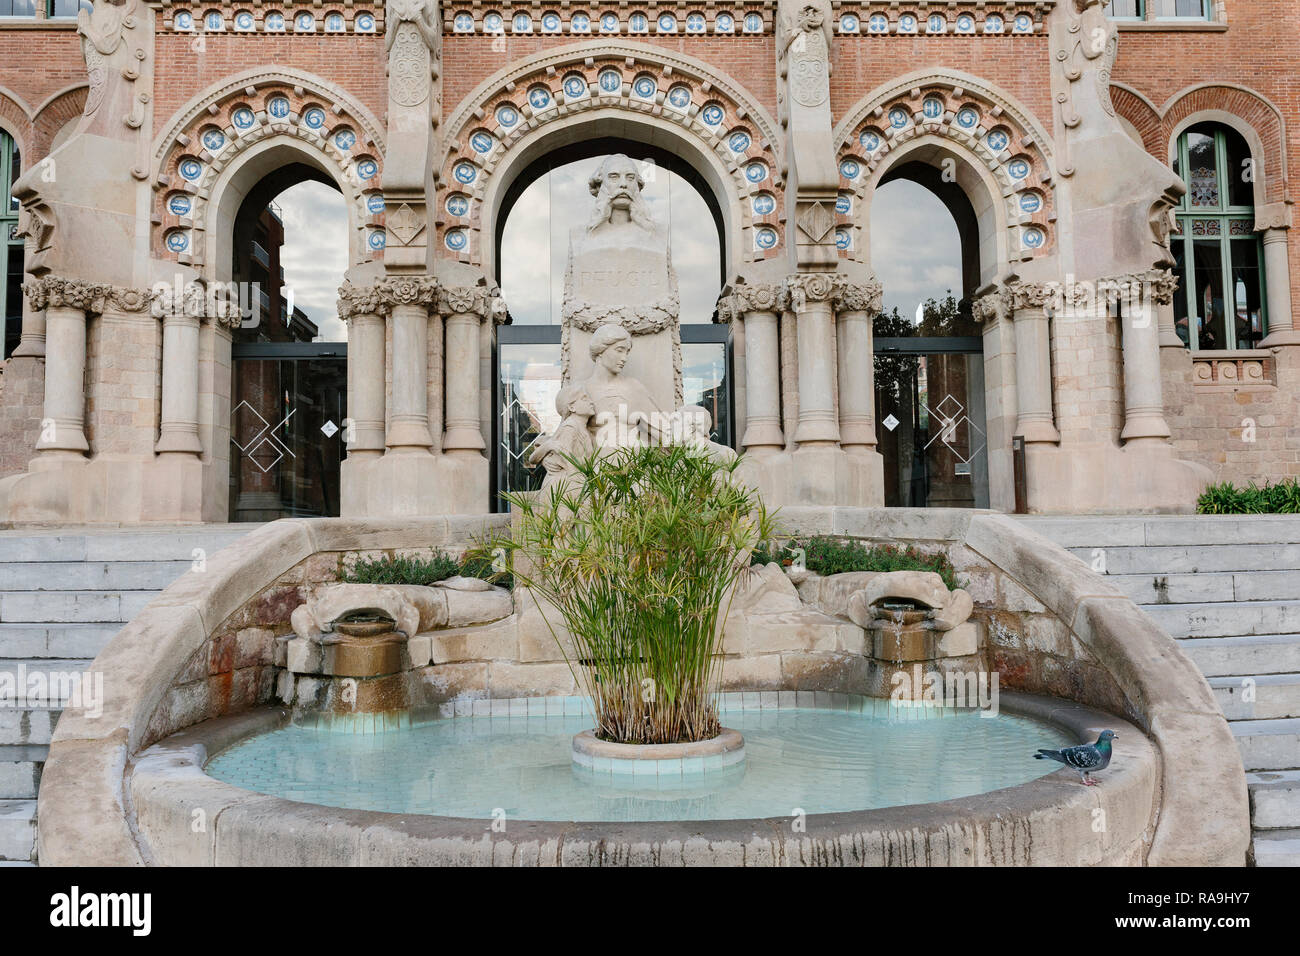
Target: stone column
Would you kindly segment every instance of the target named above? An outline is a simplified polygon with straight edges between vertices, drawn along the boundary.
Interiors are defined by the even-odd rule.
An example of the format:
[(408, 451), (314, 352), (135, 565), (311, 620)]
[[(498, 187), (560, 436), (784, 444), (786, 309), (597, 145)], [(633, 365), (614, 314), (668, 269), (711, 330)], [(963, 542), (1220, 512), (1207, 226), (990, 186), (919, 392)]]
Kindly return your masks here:
[(1060, 436), (1053, 419), (1050, 343), (1047, 309), (1060, 302), (1056, 290), (1041, 284), (1014, 282), (1009, 286), (1015, 338), (1018, 418), (1015, 432), (1024, 438), (1027, 444), (1038, 443), (1060, 444)]
[(430, 305), (435, 304), (436, 280), (427, 276), (391, 276), (377, 285), (377, 291), (390, 313), (393, 330), (392, 343), (392, 406), (387, 441), (388, 453), (430, 453), (434, 444), (429, 425), (427, 348)]
[(39, 454), (64, 456), (89, 452), (89, 445), (85, 435), (85, 397), (84, 390), (87, 350), (87, 312), (101, 311), (107, 286), (50, 275), (23, 285), (33, 309), (45, 311), (47, 359), (45, 373), (44, 407), (41, 431), (36, 447)]
[(1159, 306), (1170, 304), (1177, 281), (1171, 272), (1157, 270), (1142, 275), (1126, 276), (1105, 285), (1114, 287), (1119, 294), (1125, 422), (1120, 434), (1121, 441), (1127, 444), (1142, 440), (1164, 441), (1172, 435), (1163, 413), (1162, 376), (1160, 358)]
[(1300, 344), (1300, 331), (1296, 330), (1293, 319), (1288, 251), (1287, 228), (1269, 228), (1264, 231), (1263, 239), (1267, 305), (1268, 334), (1261, 343), (1262, 347)]
[(352, 432), (346, 446), (348, 455), (361, 460), (381, 457), (385, 448), (385, 328), (381, 304), (373, 287), (357, 287), (346, 281), (339, 290), (338, 313), (348, 323), (348, 416)]
[(444, 316), (445, 336), (445, 414), (446, 426), (442, 446), (444, 452), (481, 454), (485, 448), (479, 413), (480, 344), (480, 323), (488, 314), (488, 297), (485, 289), (470, 287), (444, 287), (439, 289), (438, 312)]
[(826, 273), (809, 273), (790, 276), (786, 282), (791, 311), (795, 312), (797, 333), (799, 413), (794, 439), (799, 447), (837, 445), (840, 438), (839, 424), (836, 416), (833, 385), (834, 375), (834, 320), (831, 297), (834, 289), (833, 275)]
[(881, 311), (882, 289), (878, 282), (872, 280), (865, 283), (842, 283), (837, 286), (835, 297), (838, 363), (840, 443), (848, 451), (857, 455), (874, 451), (877, 443), (874, 420), (874, 365), (872, 319)]
[(44, 311), (36, 308), (33, 304), (30, 296), (24, 296), (20, 340), (11, 357), (44, 357), (46, 347), (46, 323)]
[(162, 293), (154, 302), (154, 315), (162, 319), (162, 386), (159, 436), (154, 450), (160, 454), (201, 456), (203, 448), (199, 435), (199, 350), (201, 318), (205, 313), (203, 292), (195, 288), (190, 294), (177, 297), (170, 291)]
[(735, 314), (743, 317), (745, 340), (746, 429), (742, 439), (742, 446), (747, 453), (770, 454), (783, 450), (785, 444), (780, 417), (780, 367), (778, 313), (781, 307), (781, 286), (770, 284), (740, 285), (732, 297), (732, 309)]

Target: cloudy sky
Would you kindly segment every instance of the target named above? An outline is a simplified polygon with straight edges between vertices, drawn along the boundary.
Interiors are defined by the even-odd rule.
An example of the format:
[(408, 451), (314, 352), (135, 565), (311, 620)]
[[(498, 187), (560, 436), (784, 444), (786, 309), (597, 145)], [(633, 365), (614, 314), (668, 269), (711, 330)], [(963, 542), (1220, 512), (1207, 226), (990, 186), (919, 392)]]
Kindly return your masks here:
[[(587, 221), (593, 201), (586, 182), (602, 160), (598, 157), (567, 164), (547, 173), (529, 185), (510, 212), (502, 238), (501, 261), (502, 290), (515, 324), (559, 324), (569, 232)], [(709, 322), (719, 291), (719, 251), (716, 226), (702, 197), (687, 182), (675, 173), (647, 163), (640, 165), (646, 184), (643, 193), (656, 219), (670, 226), (672, 261), (678, 277), (683, 322)]]
[(891, 312), (896, 306), (903, 317), (915, 319), (919, 305), (929, 298), (943, 298), (950, 289), (960, 299), (962, 292), (960, 237), (954, 220), (941, 200), (926, 188), (901, 178), (876, 189), (871, 209), (871, 249), (873, 270), (883, 286), (885, 312)]
[(302, 309), (320, 329), (319, 341), (346, 341), (346, 326), (337, 316), (337, 290), (348, 267), (347, 212), (343, 197), (336, 189), (318, 182), (306, 181), (286, 189), (273, 202), (279, 207), (284, 225), (286, 241), (281, 251), (281, 263), (284, 268), (286, 286), (293, 291), (295, 308)]

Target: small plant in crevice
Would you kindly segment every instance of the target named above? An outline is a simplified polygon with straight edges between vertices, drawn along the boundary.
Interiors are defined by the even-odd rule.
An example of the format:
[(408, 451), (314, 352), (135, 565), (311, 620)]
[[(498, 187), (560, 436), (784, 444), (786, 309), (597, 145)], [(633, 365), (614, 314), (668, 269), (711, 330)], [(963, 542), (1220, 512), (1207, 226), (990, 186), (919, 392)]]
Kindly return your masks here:
[(752, 558), (754, 564), (780, 563), (787, 566), (796, 561), (801, 550), (804, 555), (804, 566), (810, 571), (823, 575), (860, 571), (883, 572), (908, 570), (927, 571), (938, 573), (950, 591), (964, 586), (947, 556), (941, 553), (926, 553), (909, 546), (905, 548), (887, 545), (870, 545), (857, 539), (818, 535), (776, 547), (756, 548)]

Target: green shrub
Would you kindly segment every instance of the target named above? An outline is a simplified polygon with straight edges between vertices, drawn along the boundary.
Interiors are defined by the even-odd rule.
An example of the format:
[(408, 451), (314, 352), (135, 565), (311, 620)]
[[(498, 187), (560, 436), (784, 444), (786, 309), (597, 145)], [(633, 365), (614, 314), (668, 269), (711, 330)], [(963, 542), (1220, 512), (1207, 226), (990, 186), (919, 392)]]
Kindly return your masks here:
[(1268, 513), (1291, 514), (1300, 513), (1300, 481), (1294, 478), (1288, 478), (1276, 484), (1266, 482), (1262, 489), (1252, 482), (1247, 488), (1239, 488), (1230, 482), (1209, 485), (1200, 495), (1197, 502), (1197, 512), (1203, 514), (1263, 514)]
[(806, 540), (785, 545), (778, 550), (766, 548), (755, 549), (752, 559), (753, 564), (779, 563), (788, 565), (798, 558), (798, 549), (803, 549), (805, 566), (810, 571), (824, 575), (856, 571), (886, 572), (904, 570), (930, 571), (939, 574), (948, 588), (952, 590), (963, 586), (948, 558), (943, 554), (928, 554), (911, 547), (902, 548), (883, 545), (872, 546), (854, 539), (825, 536), (815, 536)]
[(505, 494), (518, 516), (513, 536), (507, 530), (483, 546), (488, 554), (502, 548), (517, 581), (554, 606), (573, 640), (574, 657), (560, 645), (579, 684), (594, 702), (597, 737), (627, 743), (670, 743), (703, 740), (718, 735), (720, 727), (712, 695), (717, 691), (721, 634), (718, 624), (735, 581), (746, 572), (749, 550), (770, 536), (771, 523), (757, 493), (731, 480), (736, 464), (716, 460), (702, 451), (675, 445), (624, 449), (574, 462), (578, 474), (540, 494)]
[(345, 570), (344, 581), (348, 583), (399, 585), (431, 585), (457, 575), (480, 578), (507, 587), (511, 586), (510, 576), (494, 571), (491, 554), (478, 549), (469, 549), (460, 561), (440, 551), (427, 558), (410, 556), (358, 558)]

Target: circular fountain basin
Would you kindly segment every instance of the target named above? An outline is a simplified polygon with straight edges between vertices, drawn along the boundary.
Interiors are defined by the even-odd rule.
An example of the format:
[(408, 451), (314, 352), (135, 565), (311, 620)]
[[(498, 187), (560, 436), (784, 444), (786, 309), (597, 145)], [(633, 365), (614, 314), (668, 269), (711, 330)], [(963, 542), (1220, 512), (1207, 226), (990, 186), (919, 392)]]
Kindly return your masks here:
[[(617, 773), (573, 763), (573, 737), (591, 727), (591, 715), (576, 697), (477, 702), (487, 711), (416, 722), (407, 714), (369, 717), (354, 724), (292, 725), (286, 712), (272, 709), (206, 722), (158, 743), (140, 756), (131, 785), (143, 837), (152, 839), (158, 862), (391, 864), (546, 863), (577, 865), (662, 861), (655, 854), (677, 853), (687, 862), (758, 865), (800, 862), (937, 865), (1130, 862), (1139, 859), (1153, 804), (1157, 757), (1142, 733), (1122, 720), (1072, 703), (1003, 692), (999, 716), (927, 707), (896, 707), (884, 700), (829, 693), (755, 692), (719, 709), (728, 727), (745, 738), (745, 762), (713, 772)], [(1035, 750), (1093, 739), (1104, 726), (1118, 731), (1123, 748), (1097, 788), (1082, 787), (1076, 775), (1031, 757)], [(215, 835), (193, 840), (172, 827), (197, 805), (218, 818)], [(1109, 824), (1100, 834), (1091, 826), (1100, 807)]]

